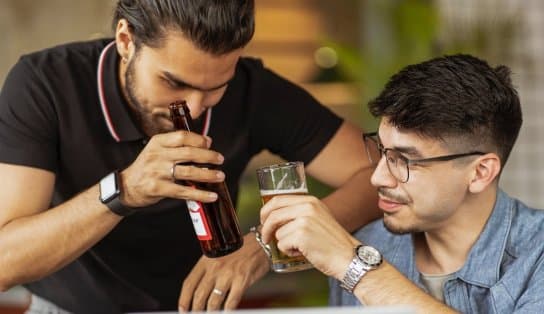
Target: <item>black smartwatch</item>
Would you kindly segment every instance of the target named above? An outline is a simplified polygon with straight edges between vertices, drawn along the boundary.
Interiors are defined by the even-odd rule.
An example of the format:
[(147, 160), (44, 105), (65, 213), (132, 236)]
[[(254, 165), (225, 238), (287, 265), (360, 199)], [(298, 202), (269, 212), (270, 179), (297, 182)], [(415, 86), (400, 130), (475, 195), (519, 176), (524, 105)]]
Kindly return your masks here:
[(123, 205), (121, 202), (119, 197), (121, 192), (120, 187), (119, 172), (116, 170), (109, 174), (101, 180), (99, 185), (100, 189), (100, 194), (99, 198), (101, 202), (105, 205), (114, 213), (120, 216), (128, 216), (134, 213), (134, 210)]

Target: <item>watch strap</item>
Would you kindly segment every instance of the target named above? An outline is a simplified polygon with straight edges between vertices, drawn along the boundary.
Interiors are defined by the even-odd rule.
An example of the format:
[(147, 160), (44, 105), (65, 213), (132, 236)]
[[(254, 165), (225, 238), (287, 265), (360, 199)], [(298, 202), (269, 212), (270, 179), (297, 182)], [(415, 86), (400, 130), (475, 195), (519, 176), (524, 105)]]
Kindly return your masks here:
[(343, 279), (340, 284), (341, 287), (352, 294), (355, 287), (366, 273), (367, 269), (357, 256), (355, 256), (349, 265), (345, 275)]
[(119, 196), (117, 196), (110, 201), (106, 203), (104, 203), (110, 210), (111, 211), (116, 214), (123, 217), (128, 216), (134, 213), (134, 209), (124, 206), (121, 202)]

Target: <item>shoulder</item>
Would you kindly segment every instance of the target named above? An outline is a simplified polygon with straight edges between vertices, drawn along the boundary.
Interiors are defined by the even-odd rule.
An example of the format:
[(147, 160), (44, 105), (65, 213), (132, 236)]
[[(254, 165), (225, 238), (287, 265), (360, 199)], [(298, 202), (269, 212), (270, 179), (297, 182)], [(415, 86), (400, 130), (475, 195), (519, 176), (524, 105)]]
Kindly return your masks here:
[[(508, 298), (504, 298), (506, 301), (512, 298), (515, 303), (515, 312), (534, 313), (540, 311), (544, 305), (544, 301), (542, 298), (544, 291), (542, 284), (544, 281), (544, 211), (539, 209), (529, 207), (519, 200), (510, 198), (510, 207), (512, 220), (501, 266), (501, 277), (498, 286), (508, 292)], [(494, 290), (499, 296), (500, 289)]]
[(510, 231), (509, 238), (507, 245), (507, 251), (514, 256), (520, 256), (528, 253), (533, 254), (537, 253), (536, 251), (544, 252), (544, 210), (532, 208), (526, 205), (517, 199), (511, 198), (511, 205), (512, 223)]
[(73, 71), (84, 72), (88, 68), (94, 71), (100, 54), (102, 50), (112, 39), (102, 39), (92, 41), (68, 43), (52, 47), (21, 56), (18, 63), (22, 63), (39, 74), (56, 76), (65, 72), (69, 72)]
[(306, 95), (308, 93), (299, 86), (266, 67), (261, 59), (250, 57), (241, 57), (237, 67), (237, 74), (246, 76), (248, 80), (250, 87), (258, 88), (267, 91), (276, 91), (281, 88), (282, 93), (274, 93), (273, 97), (281, 97), (282, 95), (290, 95), (289, 93), (285, 94), (285, 90), (294, 92)]
[(49, 57), (54, 58), (72, 56), (87, 56), (98, 55), (107, 44), (114, 40), (110, 38), (105, 38), (89, 41), (70, 42), (58, 45), (37, 51), (28, 54), (24, 56), (30, 60), (38, 60)]

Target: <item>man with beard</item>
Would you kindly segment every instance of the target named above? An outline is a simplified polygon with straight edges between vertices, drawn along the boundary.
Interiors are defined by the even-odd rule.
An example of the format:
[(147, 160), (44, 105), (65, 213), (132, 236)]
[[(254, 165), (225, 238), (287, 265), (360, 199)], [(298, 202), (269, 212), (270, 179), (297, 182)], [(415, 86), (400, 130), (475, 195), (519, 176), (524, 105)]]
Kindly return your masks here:
[(383, 213), (383, 218), (350, 235), (331, 216), (326, 205), (311, 197), (276, 197), (265, 205), (261, 212), (263, 240), (268, 241), (274, 233), (280, 250), (303, 255), (317, 268), (331, 278), (330, 304), (335, 305), (411, 305), (420, 313), (448, 313), (456, 310), (465, 313), (540, 313), (544, 307), (544, 212), (530, 208), (498, 189), (499, 177), (517, 137), (522, 121), (519, 98), (511, 83), (509, 68), (502, 66), (493, 69), (485, 62), (469, 55), (456, 55), (435, 59), (407, 67), (392, 77), (381, 94), (369, 104), (370, 111), (381, 120), (377, 133), (364, 134), (368, 155), (377, 165), (370, 182), (378, 189), (378, 204)]
[[(10, 72), (0, 95), (0, 291), (22, 284), (33, 293), (31, 310), (36, 312), (115, 313), (132, 311), (177, 310), (231, 309), (236, 307), (245, 289), (269, 271), (269, 262), (252, 234), (245, 236), (243, 247), (231, 255), (215, 259), (203, 257), (183, 199), (212, 203), (218, 197), (214, 193), (176, 184), (176, 180), (219, 182), (225, 180), (235, 200), (240, 177), (251, 157), (265, 148), (287, 159), (304, 161), (310, 174), (337, 189), (323, 200), (347, 230), (354, 230), (377, 216), (375, 191), (368, 182), (371, 172), (370, 161), (358, 158), (365, 150), (359, 139), (359, 129), (339, 118), (318, 103), (307, 93), (268, 70), (258, 60), (240, 57), (254, 30), (254, 4), (252, 0), (162, 0), (119, 0), (116, 6), (114, 19), (115, 39), (68, 44), (23, 56)], [(199, 134), (174, 130), (168, 116), (168, 104), (178, 100), (186, 100)], [(185, 162), (222, 165), (222, 171), (180, 164)], [(110, 190), (106, 178), (115, 179)], [(354, 193), (363, 186), (366, 193)]]

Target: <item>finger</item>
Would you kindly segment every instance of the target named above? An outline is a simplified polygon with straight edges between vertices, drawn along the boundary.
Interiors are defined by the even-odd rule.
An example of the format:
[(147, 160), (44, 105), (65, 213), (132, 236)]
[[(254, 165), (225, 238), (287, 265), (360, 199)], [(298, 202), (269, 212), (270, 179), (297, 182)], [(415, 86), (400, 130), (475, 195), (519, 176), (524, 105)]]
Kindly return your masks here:
[(303, 254), (303, 249), (302, 251), (300, 247), (304, 245), (305, 236), (307, 233), (303, 230), (305, 221), (302, 221), (308, 218), (300, 218), (292, 221), (280, 227), (275, 233), (275, 235), (277, 240), (276, 244), (278, 249), (286, 254), (290, 256), (298, 256)]
[(191, 310), (194, 311), (204, 311), (206, 308), (208, 300), (213, 289), (215, 284), (215, 280), (206, 280), (206, 276), (202, 279), (201, 279), (194, 293), (192, 301)]
[(224, 309), (227, 310), (235, 310), (238, 306), (242, 298), (243, 294), (245, 290), (248, 285), (244, 280), (235, 280), (231, 286), (229, 293), (224, 303)]
[(275, 231), (283, 225), (295, 218), (291, 215), (295, 210), (292, 206), (285, 207), (279, 208), (270, 213), (268, 217), (262, 225), (261, 230), (261, 238), (264, 243), (268, 243), (275, 237), (274, 235)]
[(181, 147), (169, 148), (162, 148), (160, 152), (162, 158), (177, 163), (185, 163), (190, 162), (202, 164), (215, 164), (219, 165), (223, 163), (224, 159), (223, 155), (215, 151), (203, 148), (185, 146)]
[(205, 269), (200, 267), (200, 263), (197, 263), (193, 269), (183, 282), (180, 296), (178, 300), (178, 307), (180, 311), (189, 311), (192, 303), (193, 295), (197, 285), (201, 280), (204, 275)]
[(155, 145), (159, 145), (165, 147), (176, 147), (187, 146), (205, 148), (209, 148), (211, 144), (211, 138), (195, 133), (182, 130), (172, 132), (159, 134), (152, 137), (149, 144)]
[[(272, 237), (274, 232), (279, 228), (286, 224), (296, 220), (300, 223), (306, 221), (306, 217), (320, 216), (321, 201), (319, 201), (316, 197), (310, 196), (299, 197), (295, 196), (293, 197), (280, 199), (280, 205), (289, 204), (289, 205), (275, 209), (268, 214), (261, 231), (263, 240), (267, 243)], [(285, 201), (289, 201), (289, 203), (285, 203)]]
[[(214, 283), (213, 288), (208, 298), (206, 309), (207, 311), (220, 310), (222, 307), (224, 302), (228, 295), (231, 288), (232, 276), (232, 271), (226, 271), (226, 269), (217, 268), (217, 270), (213, 272), (215, 276), (213, 281)], [(224, 258), (216, 261), (220, 263), (226, 261)]]
[(161, 181), (156, 184), (156, 191), (152, 191), (151, 194), (157, 197), (165, 197), (177, 199), (181, 199), (197, 201), (204, 202), (213, 202), (217, 200), (218, 196), (216, 193), (202, 190), (189, 186), (177, 184), (171, 181)]
[(222, 171), (218, 170), (212, 170), (195, 166), (189, 165), (185, 165), (175, 164), (177, 165), (172, 165), (170, 170), (165, 173), (164, 177), (168, 179), (184, 180), (202, 182), (221, 182), (225, 180), (225, 175)]
[(262, 207), (260, 213), (260, 220), (263, 224), (267, 219), (271, 212), (279, 208), (300, 204), (309, 203), (315, 203), (320, 201), (316, 197), (309, 195), (279, 195), (275, 196)]
[(230, 280), (228, 281), (218, 279), (216, 282), (214, 287), (209, 295), (206, 310), (209, 311), (220, 310), (225, 300), (230, 293), (231, 286)]

